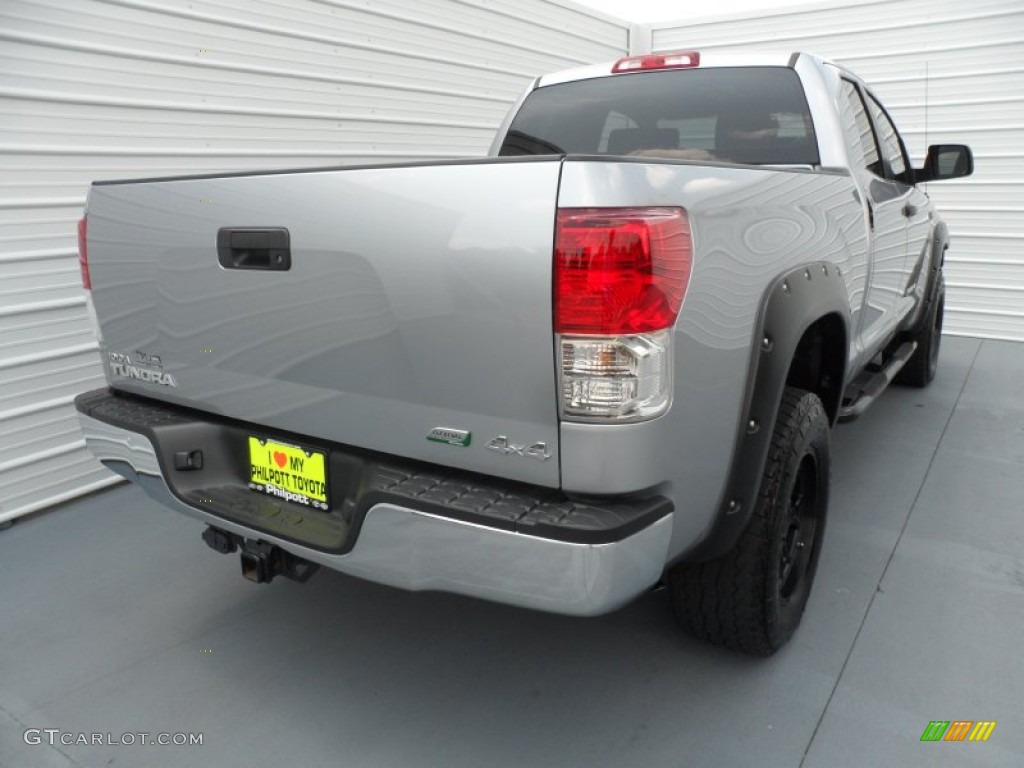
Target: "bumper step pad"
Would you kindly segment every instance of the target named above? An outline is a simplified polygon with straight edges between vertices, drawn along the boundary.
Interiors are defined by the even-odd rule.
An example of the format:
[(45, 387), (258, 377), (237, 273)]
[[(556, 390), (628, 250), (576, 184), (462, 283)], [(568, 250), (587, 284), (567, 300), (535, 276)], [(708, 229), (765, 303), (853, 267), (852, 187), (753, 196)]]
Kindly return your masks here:
[[(284, 439), (314, 445), (328, 452), (328, 473), (332, 510), (324, 512), (255, 493), (249, 489), (244, 441), (250, 433), (266, 434), (268, 429), (102, 388), (76, 397), (77, 410), (107, 424), (144, 435), (153, 444), (164, 478), (173, 494), (186, 504), (251, 528), (321, 550), (341, 554), (352, 548), (367, 510), (377, 504), (392, 504), (447, 518), (497, 529), (572, 543), (597, 544), (618, 542), (672, 512), (672, 503), (663, 497), (570, 500), (560, 491), (382, 455), (305, 436), (280, 435)], [(201, 447), (204, 459), (199, 471), (175, 471), (174, 454)]]

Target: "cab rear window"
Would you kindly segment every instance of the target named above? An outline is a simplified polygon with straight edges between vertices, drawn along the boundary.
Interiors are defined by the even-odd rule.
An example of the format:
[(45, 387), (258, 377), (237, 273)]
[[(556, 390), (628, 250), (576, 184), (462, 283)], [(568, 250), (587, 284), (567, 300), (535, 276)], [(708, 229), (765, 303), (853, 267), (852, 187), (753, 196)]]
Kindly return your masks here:
[(513, 121), (500, 150), (501, 156), (522, 155), (575, 154), (654, 157), (756, 164), (818, 165), (820, 157), (804, 92), (795, 71), (784, 67), (740, 67), (643, 72), (571, 82), (538, 88), (529, 95)]

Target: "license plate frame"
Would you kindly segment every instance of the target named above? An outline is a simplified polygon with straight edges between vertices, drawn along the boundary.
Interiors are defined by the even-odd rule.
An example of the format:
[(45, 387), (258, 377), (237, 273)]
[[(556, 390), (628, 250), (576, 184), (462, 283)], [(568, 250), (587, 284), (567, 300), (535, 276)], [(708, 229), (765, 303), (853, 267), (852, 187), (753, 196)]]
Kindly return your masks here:
[(327, 451), (261, 435), (248, 434), (249, 467), (249, 488), (258, 493), (320, 511), (326, 511), (330, 509)]

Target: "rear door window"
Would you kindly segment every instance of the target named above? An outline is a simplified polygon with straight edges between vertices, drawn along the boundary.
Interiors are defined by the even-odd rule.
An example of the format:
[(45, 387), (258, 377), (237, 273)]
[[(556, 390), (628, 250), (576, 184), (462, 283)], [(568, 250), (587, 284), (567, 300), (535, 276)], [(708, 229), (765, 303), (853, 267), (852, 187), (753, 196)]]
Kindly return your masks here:
[(879, 102), (870, 94), (868, 94), (868, 107), (877, 130), (883, 155), (889, 170), (888, 177), (905, 182), (907, 176), (907, 163), (899, 134), (894, 124)]
[(851, 152), (851, 162), (854, 167), (865, 169), (879, 177), (884, 177), (884, 168), (875, 135), (862, 98), (855, 84), (849, 80), (843, 78), (838, 103), (841, 123)]

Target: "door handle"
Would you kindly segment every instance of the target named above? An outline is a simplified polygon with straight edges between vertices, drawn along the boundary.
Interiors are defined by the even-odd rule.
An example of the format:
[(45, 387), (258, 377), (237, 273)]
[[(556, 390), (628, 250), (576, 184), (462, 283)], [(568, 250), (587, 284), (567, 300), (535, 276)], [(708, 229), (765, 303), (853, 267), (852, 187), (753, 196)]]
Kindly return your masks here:
[(918, 208), (913, 204), (908, 202), (902, 207), (902, 212), (905, 217), (910, 218), (917, 214)]
[(285, 271), (291, 268), (290, 241), (289, 231), (285, 228), (221, 228), (217, 235), (218, 262), (226, 269)]

